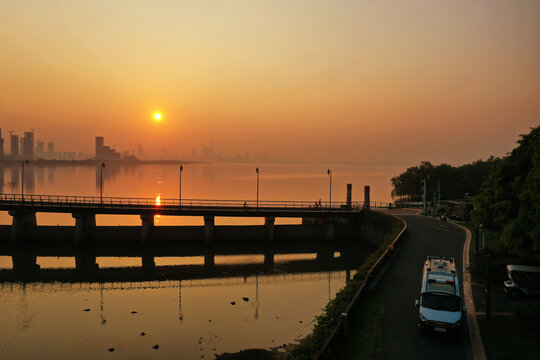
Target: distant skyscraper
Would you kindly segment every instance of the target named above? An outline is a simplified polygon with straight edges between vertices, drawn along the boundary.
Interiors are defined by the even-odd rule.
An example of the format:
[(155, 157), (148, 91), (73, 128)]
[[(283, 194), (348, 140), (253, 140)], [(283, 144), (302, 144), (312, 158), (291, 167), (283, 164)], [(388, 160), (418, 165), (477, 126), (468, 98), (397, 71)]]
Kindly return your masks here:
[(121, 154), (114, 149), (109, 146), (105, 146), (104, 143), (104, 137), (99, 136), (95, 138), (95, 148), (96, 154), (95, 159), (102, 160), (120, 160), (121, 156)]
[(49, 142), (47, 145), (47, 151), (50, 155), (51, 154), (54, 152), (54, 144), (53, 142)]
[(19, 136), (17, 135), (11, 135), (10, 140), (10, 155), (13, 157), (19, 157)]
[(23, 148), (22, 153), (23, 157), (29, 159), (33, 159), (34, 157), (34, 133), (32, 132), (26, 132), (24, 133), (23, 144)]
[(137, 156), (139, 159), (143, 159), (145, 157), (145, 153), (143, 148), (141, 144), (139, 144), (137, 150)]
[(42, 141), (37, 141), (36, 151), (36, 155), (42, 155), (44, 152), (44, 142)]

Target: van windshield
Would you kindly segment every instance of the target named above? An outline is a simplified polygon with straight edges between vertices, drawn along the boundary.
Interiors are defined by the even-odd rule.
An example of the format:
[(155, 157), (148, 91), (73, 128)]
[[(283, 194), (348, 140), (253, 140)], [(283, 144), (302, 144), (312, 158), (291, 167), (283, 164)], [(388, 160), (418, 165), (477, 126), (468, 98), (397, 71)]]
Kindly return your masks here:
[(460, 307), (460, 300), (458, 296), (439, 293), (423, 293), (421, 297), (421, 302), (422, 306), (428, 308), (436, 310), (451, 311), (459, 311)]

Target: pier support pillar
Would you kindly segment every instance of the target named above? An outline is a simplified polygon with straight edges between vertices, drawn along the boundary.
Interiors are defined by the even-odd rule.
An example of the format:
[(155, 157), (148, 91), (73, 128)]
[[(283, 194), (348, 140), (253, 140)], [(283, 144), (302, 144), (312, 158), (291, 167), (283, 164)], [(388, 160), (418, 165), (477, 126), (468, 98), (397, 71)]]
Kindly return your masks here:
[(31, 211), (10, 210), (9, 215), (13, 216), (12, 223), (10, 241), (13, 243), (19, 243), (23, 241), (23, 240), (32, 236), (35, 229), (37, 223), (36, 218), (36, 213)]
[(141, 243), (144, 244), (149, 244), (151, 240), (152, 235), (154, 228), (154, 215), (152, 214), (141, 214), (140, 217), (142, 222), (141, 225)]
[(275, 217), (265, 217), (265, 224), (267, 231), (267, 242), (273, 243), (274, 241), (274, 231)]
[(89, 213), (73, 213), (72, 216), (75, 220), (75, 229), (74, 240), (75, 244), (83, 244), (89, 241), (92, 237), (94, 230), (96, 226), (95, 214)]
[(213, 244), (214, 240), (214, 225), (215, 219), (214, 221), (214, 216), (204, 216), (204, 244)]
[(325, 238), (325, 240), (329, 242), (333, 242), (335, 239), (335, 227), (334, 223), (332, 219), (328, 219), (324, 226)]

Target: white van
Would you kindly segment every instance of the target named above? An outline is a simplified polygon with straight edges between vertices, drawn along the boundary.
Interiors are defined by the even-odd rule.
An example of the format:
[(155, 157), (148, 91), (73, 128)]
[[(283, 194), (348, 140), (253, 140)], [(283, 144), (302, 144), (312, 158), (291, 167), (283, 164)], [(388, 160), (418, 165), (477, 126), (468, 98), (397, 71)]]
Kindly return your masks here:
[(423, 332), (431, 331), (442, 333), (457, 333), (461, 332), (463, 324), (463, 312), (467, 310), (462, 304), (461, 294), (459, 280), (456, 271), (456, 264), (454, 259), (449, 257), (428, 256), (424, 264), (423, 271), (420, 300), (415, 300), (415, 305), (419, 307), (419, 316), (418, 327)]
[(525, 296), (540, 296), (540, 267), (527, 266), (523, 265), (507, 265), (507, 273), (509, 278), (510, 279), (504, 282), (504, 289), (507, 294), (514, 298), (519, 298)]

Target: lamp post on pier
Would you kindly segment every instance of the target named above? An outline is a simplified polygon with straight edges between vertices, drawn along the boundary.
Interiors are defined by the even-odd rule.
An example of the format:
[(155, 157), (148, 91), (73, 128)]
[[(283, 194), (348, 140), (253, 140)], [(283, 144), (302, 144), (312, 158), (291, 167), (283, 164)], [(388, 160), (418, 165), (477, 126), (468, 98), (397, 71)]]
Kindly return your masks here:
[(104, 162), (100, 164), (100, 203), (103, 204), (103, 170), (105, 167), (106, 166)]
[(179, 204), (181, 207), (182, 195), (181, 197), (182, 183), (182, 178), (183, 166), (181, 162), (179, 169)]
[(259, 205), (259, 167), (256, 168), (257, 180), (257, 198), (256, 203), (257, 209), (258, 211)]
[(327, 171), (327, 173), (329, 176), (329, 206), (331, 209), (332, 205), (332, 172), (329, 168)]
[(26, 159), (21, 161), (21, 200), (24, 204), (24, 170), (25, 166), (29, 166), (30, 162)]

